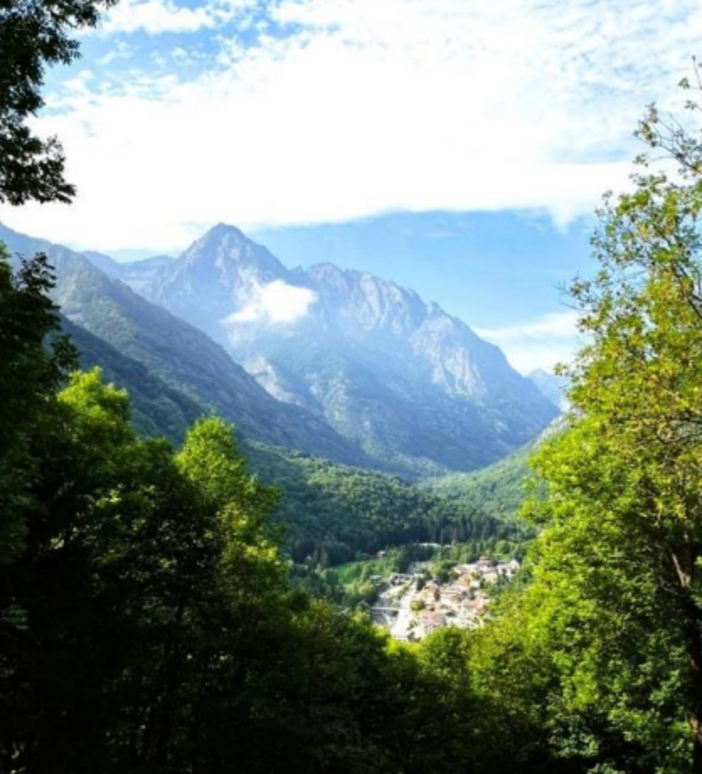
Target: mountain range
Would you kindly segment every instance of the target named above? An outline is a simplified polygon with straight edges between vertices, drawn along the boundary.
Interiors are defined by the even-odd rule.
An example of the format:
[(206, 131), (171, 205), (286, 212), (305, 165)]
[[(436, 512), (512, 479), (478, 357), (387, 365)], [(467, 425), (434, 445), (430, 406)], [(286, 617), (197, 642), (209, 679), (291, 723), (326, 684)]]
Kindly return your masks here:
[(100, 363), (117, 383), (135, 382), (135, 421), (146, 433), (155, 429), (177, 438), (198, 413), (217, 412), (235, 423), (247, 438), (313, 454), (339, 462), (401, 474), (408, 478), (477, 469), (496, 461), (536, 436), (560, 412), (534, 384), (513, 370), (501, 351), (478, 337), (468, 326), (412, 291), (372, 275), (321, 264), (305, 269), (288, 269), (268, 251), (231, 226), (218, 225), (175, 259), (164, 256), (123, 264), (97, 252), (79, 253), (0, 227), (0, 238), (13, 253), (46, 252), (57, 271), (56, 297), (86, 363)]

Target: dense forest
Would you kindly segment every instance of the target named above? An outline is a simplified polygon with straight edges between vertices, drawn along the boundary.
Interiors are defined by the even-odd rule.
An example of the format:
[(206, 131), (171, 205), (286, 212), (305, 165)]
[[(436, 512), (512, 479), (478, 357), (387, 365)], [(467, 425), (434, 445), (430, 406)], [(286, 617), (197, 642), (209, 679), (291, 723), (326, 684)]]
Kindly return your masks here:
[(528, 482), (536, 480), (536, 476), (529, 466), (529, 460), (537, 445), (533, 442), (488, 467), (473, 473), (453, 474), (428, 480), (422, 483), (422, 488), (430, 491), (449, 501), (461, 503), (470, 508), (477, 509), (486, 514), (504, 521), (514, 517), (518, 514), (525, 499)]
[[(181, 442), (138, 435), (130, 422), (130, 396), (104, 379), (99, 369), (81, 370), (51, 294), (55, 275), (44, 254), (28, 255), (16, 266), (0, 251), (0, 771), (7, 774), (277, 772), (394, 774), (467, 773), (679, 774), (702, 771), (702, 243), (702, 143), (681, 122), (650, 107), (637, 132), (655, 159), (667, 158), (670, 169), (643, 155), (629, 193), (605, 199), (592, 245), (599, 272), (570, 288), (587, 341), (570, 370), (572, 409), (567, 427), (542, 442), (530, 461), (542, 483), (533, 488), (522, 514), (539, 533), (530, 546), (521, 582), (504, 591), (485, 625), (474, 631), (443, 628), (418, 645), (393, 642), (363, 616), (340, 612), (302, 590), (283, 548), (286, 528), (308, 567), (336, 560), (335, 551), (371, 552), (385, 540), (414, 541), (448, 530), (458, 540), (515, 536), (491, 516), (460, 510), (398, 481), (291, 455), (276, 482), (291, 491), (287, 500), (250, 468), (231, 424), (213, 416), (190, 423), (188, 404), (167, 403), (190, 426)], [(34, 138), (27, 120), (39, 109), (44, 64), (71, 61), (78, 51), (67, 32), (96, 22), (103, 3), (29, 1), (0, 8), (0, 202), (65, 201), (73, 197), (59, 143)], [(306, 525), (303, 510), (312, 496), (324, 500), (318, 529)], [(139, 409), (148, 415), (160, 385), (144, 382)], [(689, 100), (690, 120), (696, 120), (697, 102)]]
[(485, 513), (481, 507), (448, 500), (388, 475), (337, 465), (318, 458), (255, 445), (250, 453), (253, 465), (260, 475), (279, 488), (282, 496), (273, 518), (285, 526), (286, 545), (296, 563), (310, 560), (325, 567), (361, 558), (392, 546), (426, 542), (442, 544), (460, 543), (478, 546), (478, 552), (492, 552), (498, 542), (507, 542), (513, 548), (526, 542), (534, 533), (523, 522), (503, 519)]

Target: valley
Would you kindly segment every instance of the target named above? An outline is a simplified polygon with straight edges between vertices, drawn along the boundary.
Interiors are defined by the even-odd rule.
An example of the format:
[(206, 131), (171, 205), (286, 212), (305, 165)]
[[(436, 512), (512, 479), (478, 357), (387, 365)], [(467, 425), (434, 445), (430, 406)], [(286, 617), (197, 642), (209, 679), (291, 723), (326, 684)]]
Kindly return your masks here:
[(451, 567), (444, 574), (445, 580), (433, 576), (425, 563), (412, 563), (406, 573), (393, 573), (387, 578), (377, 575), (371, 576), (370, 581), (379, 587), (379, 597), (370, 609), (371, 618), (377, 624), (388, 629), (393, 638), (402, 642), (419, 642), (434, 632), (447, 626), (452, 626), (462, 629), (475, 629), (484, 625), (491, 602), (490, 588), (499, 585), (509, 583), (520, 570), (520, 563), (514, 559), (507, 562), (500, 562), (481, 556), (476, 562), (460, 564)]
[(0, 774), (702, 774), (702, 64), (694, 52), (702, 15), (695, 1), (518, 0), (8, 0), (0, 3)]
[[(426, 305), (417, 294), (369, 275), (342, 272), (329, 265), (315, 267), (308, 273), (287, 270), (272, 255), (231, 226), (216, 226), (177, 260), (163, 256), (133, 263), (118, 263), (100, 253), (80, 253), (0, 227), (0, 236), (15, 257), (44, 251), (56, 270), (55, 300), (60, 304), (65, 330), (77, 346), (83, 368), (100, 367), (106, 379), (130, 391), (133, 424), (144, 436), (163, 436), (178, 444), (197, 417), (215, 413), (234, 423), (240, 443), (263, 480), (280, 488), (281, 498), (274, 518), (284, 529), (286, 547), (294, 561), (327, 567), (364, 559), (380, 550), (425, 542), (482, 546), (489, 554), (500, 541), (514, 547), (530, 539), (534, 532), (513, 518), (521, 501), (528, 449), (474, 474), (452, 473), (483, 465), (543, 428), (558, 412), (552, 402), (510, 368), (502, 354), (434, 305)], [(276, 304), (285, 311), (290, 291), (311, 293), (302, 318), (276, 319)], [(269, 287), (286, 288), (270, 307), (251, 308)]]

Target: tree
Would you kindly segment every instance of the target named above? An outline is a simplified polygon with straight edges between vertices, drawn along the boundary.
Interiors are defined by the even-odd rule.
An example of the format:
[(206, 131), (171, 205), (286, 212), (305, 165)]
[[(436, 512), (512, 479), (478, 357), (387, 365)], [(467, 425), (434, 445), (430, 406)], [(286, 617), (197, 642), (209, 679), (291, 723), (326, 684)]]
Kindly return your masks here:
[[(197, 758), (208, 760), (233, 739), (241, 740), (231, 754), (242, 756), (262, 742), (251, 719), (271, 699), (263, 687), (285, 677), (274, 665), (284, 659), (286, 623), (292, 614), (285, 588), (285, 567), (265, 530), (263, 509), (272, 495), (245, 471), (228, 426), (218, 420), (206, 420), (194, 428), (177, 458), (167, 441), (137, 438), (130, 426), (127, 393), (102, 383), (100, 371), (77, 373), (32, 430), (29, 453), (35, 469), (27, 533), (21, 551), (3, 571), (2, 588), (22, 620), (7, 622), (9, 631), (0, 648), (0, 771), (184, 771)], [(210, 753), (207, 742), (222, 740)]]
[[(128, 400), (125, 393), (102, 384), (99, 372), (76, 375), (35, 427), (30, 451), (36, 473), (32, 482), (33, 495), (24, 550), (6, 570), (2, 583), (16, 610), (23, 612), (24, 624), (16, 627), (2, 652), (4, 662), (1, 709), (0, 768), (15, 771), (108, 771), (121, 752), (118, 740), (130, 729), (134, 704), (143, 707), (160, 672), (153, 668), (163, 638), (173, 634), (173, 601), (181, 584), (193, 585), (192, 563), (203, 560), (192, 533), (197, 534), (197, 514), (173, 464), (169, 446), (159, 441), (137, 441), (128, 424)], [(143, 674), (145, 662), (152, 668), (152, 683), (139, 686), (144, 694), (138, 704), (133, 698), (132, 676)]]
[(46, 65), (67, 64), (79, 57), (79, 44), (69, 37), (69, 32), (81, 27), (93, 27), (98, 23), (100, 9), (110, 7), (116, 0), (8, 0), (0, 5), (0, 37), (2, 52), (0, 59), (0, 201), (18, 205), (30, 200), (70, 202), (75, 193), (75, 188), (64, 180), (64, 154), (57, 138), (42, 139), (31, 132), (26, 120), (36, 114), (43, 104), (40, 93)]
[(474, 733), (477, 737), (474, 752), (480, 772), (498, 773), (548, 771), (552, 755), (549, 743), (548, 710), (550, 697), (557, 688), (557, 677), (553, 652), (548, 652), (545, 634), (542, 627), (535, 626), (537, 615), (544, 609), (532, 604), (532, 584), (527, 593), (506, 594), (497, 602), (496, 619), (474, 634), (468, 664), (472, 691), (476, 708)]
[[(29, 488), (33, 472), (28, 450), (28, 440), (40, 414), (46, 407), (74, 364), (74, 351), (66, 339), (58, 334), (60, 327), (58, 309), (47, 295), (55, 282), (45, 256), (40, 254), (22, 264), (18, 272), (14, 274), (4, 248), (0, 243), (0, 397), (0, 528), (0, 564), (9, 561), (20, 548), (25, 529), (24, 514), (29, 504)], [(48, 336), (52, 339), (45, 345)]]
[[(632, 193), (606, 198), (593, 244), (600, 269), (593, 280), (574, 282), (572, 295), (581, 310), (580, 328), (589, 338), (571, 370), (575, 428), (537, 454), (536, 467), (549, 484), (546, 500), (531, 509), (550, 525), (540, 542), (551, 549), (536, 582), (579, 609), (573, 617), (561, 616), (562, 631), (580, 632), (565, 650), (574, 675), (565, 683), (566, 706), (596, 709), (608, 727), (641, 744), (638, 752), (629, 745), (623, 755), (644, 765), (661, 745), (661, 727), (676, 728), (678, 706), (688, 720), (691, 770), (702, 773), (702, 605), (700, 573), (702, 562), (702, 262), (699, 219), (702, 208), (702, 145), (679, 120), (650, 108), (637, 133), (652, 151), (667, 158), (673, 168), (652, 170), (649, 156), (641, 155)], [(669, 751), (665, 771), (675, 771), (674, 756)], [(698, 107), (688, 103), (693, 118)]]
[(538, 542), (538, 559), (525, 600), (531, 632), (537, 632), (544, 645), (544, 656), (555, 665), (556, 681), (547, 700), (551, 748), (558, 757), (599, 763), (617, 771), (649, 771), (676, 772), (689, 770), (692, 746), (685, 719), (690, 705), (690, 674), (686, 659), (687, 623), (674, 589), (670, 586), (661, 534), (641, 523), (650, 513), (649, 490), (642, 476), (649, 461), (620, 454), (596, 417), (582, 419), (571, 431), (545, 448), (535, 462), (549, 482), (548, 500), (538, 508), (547, 525)]

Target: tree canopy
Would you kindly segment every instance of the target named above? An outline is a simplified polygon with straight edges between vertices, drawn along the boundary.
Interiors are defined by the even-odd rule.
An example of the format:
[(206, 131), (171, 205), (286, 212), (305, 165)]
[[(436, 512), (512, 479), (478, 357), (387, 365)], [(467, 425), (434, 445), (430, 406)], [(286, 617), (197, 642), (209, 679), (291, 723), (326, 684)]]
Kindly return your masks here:
[(0, 527), (0, 564), (12, 557), (21, 545), (25, 530), (24, 513), (29, 504), (29, 493), (33, 474), (28, 438), (36, 428), (36, 407), (50, 401), (74, 361), (72, 348), (65, 338), (59, 335), (60, 326), (57, 308), (47, 296), (53, 284), (53, 277), (44, 255), (38, 255), (32, 260), (24, 262), (16, 275), (12, 272), (8, 256), (0, 243), (0, 397)]
[(65, 158), (59, 140), (54, 137), (44, 139), (33, 133), (27, 120), (38, 113), (43, 104), (41, 92), (46, 65), (69, 64), (79, 56), (79, 43), (69, 35), (80, 27), (95, 27), (101, 10), (110, 6), (116, 0), (7, 0), (0, 5), (0, 39), (2, 54), (0, 58), (0, 202), (19, 205), (31, 200), (42, 202), (56, 201), (69, 202), (75, 194), (75, 188), (64, 179)]

